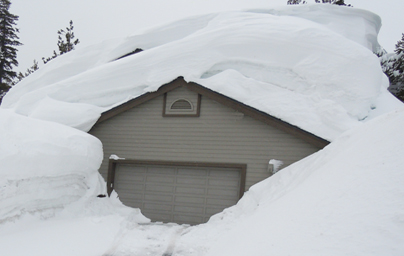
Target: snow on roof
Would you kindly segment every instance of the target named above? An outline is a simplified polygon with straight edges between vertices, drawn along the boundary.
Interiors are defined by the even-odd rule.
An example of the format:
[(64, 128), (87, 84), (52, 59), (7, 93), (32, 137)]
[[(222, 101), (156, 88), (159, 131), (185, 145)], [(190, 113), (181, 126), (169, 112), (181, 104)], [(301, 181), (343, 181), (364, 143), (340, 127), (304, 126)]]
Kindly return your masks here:
[[(162, 85), (180, 76), (276, 117), (325, 139), (332, 140), (344, 131), (373, 116), (372, 109), (377, 109), (380, 114), (395, 108), (399, 103), (387, 92), (388, 80), (381, 70), (378, 59), (371, 50), (378, 47), (377, 34), (380, 27), (380, 17), (369, 12), (352, 8), (326, 5), (308, 5), (283, 8), (275, 10), (260, 10), (218, 13), (193, 17), (149, 30), (131, 37), (103, 42), (95, 46), (79, 49), (55, 59), (11, 89), (4, 99), (1, 108), (11, 109), (17, 113), (31, 117), (58, 122), (87, 132), (103, 112), (148, 92), (155, 91)], [(117, 60), (115, 60), (140, 47), (142, 52)]]

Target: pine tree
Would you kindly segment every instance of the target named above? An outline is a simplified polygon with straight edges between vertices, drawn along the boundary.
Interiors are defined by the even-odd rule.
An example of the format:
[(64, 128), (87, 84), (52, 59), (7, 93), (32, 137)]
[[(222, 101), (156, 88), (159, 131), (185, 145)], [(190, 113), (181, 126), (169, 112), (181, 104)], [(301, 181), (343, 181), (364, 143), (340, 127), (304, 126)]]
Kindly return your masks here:
[(348, 6), (352, 6), (350, 4), (346, 5), (348, 4), (345, 4), (344, 0), (336, 0), (332, 3), (336, 5)]
[[(315, 0), (316, 3), (326, 3), (338, 5), (343, 6), (347, 6), (351, 7), (353, 6), (349, 4), (345, 4), (344, 0)], [(288, 0), (288, 5), (289, 4), (298, 4), (302, 1), (300, 0)], [(295, 3), (289, 3), (290, 2), (297, 2)]]
[[(302, 0), (288, 0), (287, 3), (289, 5), (296, 5), (302, 3)], [(306, 1), (303, 1), (303, 4), (306, 4)]]
[(395, 52), (397, 54), (402, 54), (404, 51), (404, 32), (402, 35), (402, 39), (398, 41), (396, 45), (394, 46), (396, 47)]
[(44, 64), (57, 57), (72, 50), (74, 50), (74, 46), (80, 43), (79, 39), (74, 40), (75, 36), (73, 31), (74, 25), (73, 27), (73, 22), (72, 19), (69, 23), (69, 27), (66, 27), (66, 30), (61, 29), (57, 31), (58, 37), (58, 41), (57, 45), (60, 53), (56, 53), (56, 51), (53, 51), (53, 55), (52, 56), (47, 58), (43, 57), (42, 59)]
[(10, 87), (13, 80), (17, 75), (16, 72), (12, 71), (13, 67), (18, 66), (17, 55), (17, 51), (16, 47), (23, 44), (18, 41), (19, 37), (17, 36), (18, 30), (15, 26), (18, 20), (18, 16), (10, 13), (9, 10), (11, 3), (9, 0), (0, 0), (0, 102), (5, 93), (7, 92)]
[(392, 66), (392, 75), (390, 79), (391, 84), (395, 87), (395, 94), (397, 98), (404, 102), (404, 34), (403, 32), (401, 40), (398, 41), (395, 47), (396, 47), (395, 52), (396, 56), (395, 61)]
[[(58, 46), (60, 54), (61, 55), (70, 51), (74, 49), (74, 46), (78, 44), (79, 43), (79, 39), (77, 39), (74, 41), (75, 36), (73, 30), (74, 26), (73, 25), (73, 21), (71, 20), (69, 24), (69, 27), (66, 27), (66, 31), (65, 31), (62, 29), (58, 31)], [(63, 36), (65, 37), (66, 41), (64, 41)]]
[(399, 99), (404, 102), (404, 34), (402, 34), (402, 39), (397, 42), (395, 51), (392, 53), (384, 53), (380, 56), (380, 60), (383, 72), (388, 76), (390, 82), (389, 91)]

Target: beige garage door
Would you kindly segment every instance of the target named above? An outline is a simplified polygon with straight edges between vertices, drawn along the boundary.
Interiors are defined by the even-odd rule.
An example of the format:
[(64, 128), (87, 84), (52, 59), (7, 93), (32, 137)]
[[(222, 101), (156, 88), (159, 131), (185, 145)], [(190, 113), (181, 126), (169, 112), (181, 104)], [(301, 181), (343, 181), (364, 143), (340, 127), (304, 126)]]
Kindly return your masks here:
[(142, 209), (143, 214), (154, 221), (173, 222), (178, 223), (197, 224), (206, 222), (213, 214), (217, 213), (230, 206), (236, 204), (243, 190), (243, 168), (233, 167), (196, 166), (174, 165), (152, 165), (132, 164), (118, 163), (115, 168), (114, 190), (118, 193), (120, 199), (125, 205)]

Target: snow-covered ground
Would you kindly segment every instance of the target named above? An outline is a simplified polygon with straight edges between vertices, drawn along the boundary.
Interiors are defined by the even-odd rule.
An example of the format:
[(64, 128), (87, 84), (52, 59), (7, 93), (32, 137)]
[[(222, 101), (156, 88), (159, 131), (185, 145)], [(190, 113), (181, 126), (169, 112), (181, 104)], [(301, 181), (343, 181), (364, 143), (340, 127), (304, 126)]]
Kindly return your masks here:
[(3, 255), (59, 256), (78, 255), (86, 256), (93, 255), (179, 255), (295, 255), (404, 255), (404, 169), (404, 135), (401, 130), (404, 125), (404, 108), (384, 115), (345, 133), (323, 150), (279, 172), (270, 178), (252, 187), (236, 205), (213, 217), (208, 223), (193, 227), (170, 224), (149, 223), (135, 210), (124, 209), (115, 198), (92, 198), (68, 206), (51, 216), (42, 214), (26, 215), (0, 224), (0, 246)]
[(279, 172), (270, 178), (252, 187), (236, 205), (215, 216), (206, 224), (191, 229), (177, 244), (176, 255), (194, 255), (190, 252), (206, 251), (206, 254), (193, 253), (196, 255), (404, 255), (404, 158), (404, 134), (402, 130), (404, 123), (404, 109), (384, 115), (370, 122), (345, 133), (323, 150)]
[[(404, 132), (404, 106), (387, 92), (387, 79), (382, 72), (377, 58), (371, 51), (378, 48), (377, 35), (380, 25), (379, 16), (351, 8), (326, 5), (308, 5), (269, 10), (220, 13), (189, 18), (120, 40), (108, 41), (58, 57), (11, 89), (0, 108), (0, 255), (272, 255), (404, 255)], [(97, 172), (102, 158), (102, 146), (99, 140), (83, 132), (90, 129), (102, 112), (146, 92), (157, 90), (159, 86), (174, 79), (179, 75), (302, 128), (333, 142), (323, 150), (278, 172), (270, 178), (252, 187), (236, 205), (212, 217), (208, 223), (194, 227), (172, 224), (151, 223), (137, 210), (122, 206), (115, 193), (109, 198), (96, 196), (105, 194), (105, 182)], [(115, 59), (141, 47), (143, 52), (121, 59)]]

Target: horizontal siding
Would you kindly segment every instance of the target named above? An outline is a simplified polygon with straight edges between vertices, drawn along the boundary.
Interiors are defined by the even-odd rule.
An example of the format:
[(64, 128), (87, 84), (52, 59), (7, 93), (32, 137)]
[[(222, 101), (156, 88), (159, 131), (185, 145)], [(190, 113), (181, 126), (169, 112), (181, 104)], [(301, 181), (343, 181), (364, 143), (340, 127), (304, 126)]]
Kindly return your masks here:
[[(319, 150), (310, 144), (283, 131), (270, 126), (225, 106), (206, 97), (202, 97), (200, 117), (162, 117), (163, 96), (159, 96), (134, 108), (122, 113), (95, 126), (90, 132), (102, 141), (104, 149), (104, 160), (100, 169), (101, 174), (106, 178), (108, 167), (108, 157), (112, 154), (129, 159), (165, 161), (185, 161), (247, 164), (247, 170), (246, 189), (257, 182), (266, 178), (271, 174), (267, 171), (269, 159), (277, 159), (283, 161), (285, 167)], [(180, 98), (184, 96), (185, 88), (180, 88), (168, 93), (170, 99)], [(190, 98), (189, 91), (185, 97)]]

